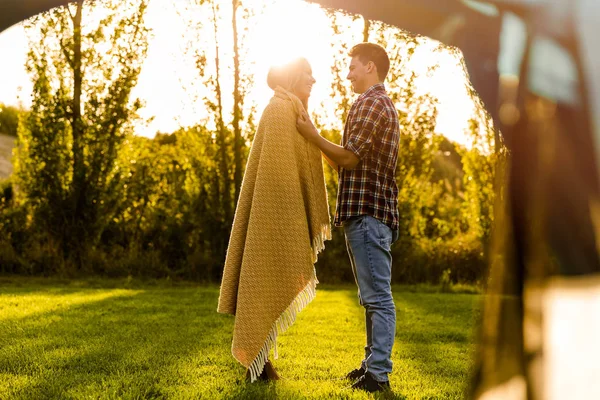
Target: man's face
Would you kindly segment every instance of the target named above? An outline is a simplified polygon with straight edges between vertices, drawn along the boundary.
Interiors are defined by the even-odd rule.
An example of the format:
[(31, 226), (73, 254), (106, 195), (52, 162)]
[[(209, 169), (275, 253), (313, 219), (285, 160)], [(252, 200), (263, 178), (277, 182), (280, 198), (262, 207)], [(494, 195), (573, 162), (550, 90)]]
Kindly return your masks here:
[(367, 78), (368, 66), (369, 62), (366, 65), (361, 62), (358, 56), (354, 56), (351, 61), (349, 68), (349, 72), (347, 78), (351, 82), (354, 93), (360, 94), (364, 92), (368, 89), (366, 82)]

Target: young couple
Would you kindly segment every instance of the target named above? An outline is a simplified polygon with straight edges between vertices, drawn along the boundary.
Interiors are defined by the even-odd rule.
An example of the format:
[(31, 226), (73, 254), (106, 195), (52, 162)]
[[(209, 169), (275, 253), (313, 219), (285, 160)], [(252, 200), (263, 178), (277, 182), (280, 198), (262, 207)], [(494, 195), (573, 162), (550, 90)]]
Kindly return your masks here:
[(322, 137), (309, 118), (307, 108), (314, 80), (310, 64), (304, 59), (298, 59), (284, 66), (271, 68), (267, 81), (274, 95), (262, 115), (251, 149), (237, 206), (224, 268), (218, 311), (235, 315), (232, 354), (248, 369), (247, 377), (250, 381), (280, 379), (268, 357), (272, 349), (277, 359), (277, 336), (294, 322), (296, 314), (314, 298), (317, 281), (314, 266), (324, 241), (331, 238), (329, 216), (321, 155), (338, 173), (339, 183), (334, 224), (343, 227), (350, 261), (358, 288), (360, 304), (365, 308), (366, 328), (365, 356), (359, 367), (345, 376), (354, 382), (352, 387), (370, 392), (389, 390), (388, 374), (392, 371), (391, 354), (395, 336), (396, 314), (391, 289), (391, 244), (397, 239), (398, 223), (396, 169), (400, 132), (397, 112), (383, 85), (390, 66), (389, 58), (384, 48), (373, 43), (361, 43), (351, 48), (348, 78), (357, 97), (346, 119), (341, 146)]

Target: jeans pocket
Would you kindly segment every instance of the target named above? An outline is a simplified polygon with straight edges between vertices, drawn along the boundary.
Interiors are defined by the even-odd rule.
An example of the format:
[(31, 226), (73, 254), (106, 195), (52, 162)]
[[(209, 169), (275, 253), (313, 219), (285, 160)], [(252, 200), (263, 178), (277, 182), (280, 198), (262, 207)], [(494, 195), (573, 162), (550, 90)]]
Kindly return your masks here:
[(375, 218), (374, 220), (377, 226), (377, 231), (379, 242), (386, 250), (390, 251), (393, 238), (393, 232), (391, 228)]

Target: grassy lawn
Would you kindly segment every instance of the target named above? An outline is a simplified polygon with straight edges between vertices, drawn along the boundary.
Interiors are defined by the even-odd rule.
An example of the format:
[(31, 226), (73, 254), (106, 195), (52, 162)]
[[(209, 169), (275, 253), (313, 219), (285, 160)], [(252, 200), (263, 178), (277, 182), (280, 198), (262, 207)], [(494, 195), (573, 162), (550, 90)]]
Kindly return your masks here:
[[(352, 399), (373, 398), (367, 394), (346, 389), (348, 382), (337, 379), (360, 363), (364, 344), (364, 314), (357, 300), (354, 286), (319, 286), (317, 297), (299, 316), (295, 325), (278, 340), (279, 359), (273, 363), (285, 380), (272, 384), (244, 382), (245, 369), (233, 359), (230, 352), (233, 317), (216, 314), (218, 287), (187, 284), (141, 283), (118, 281), (53, 281), (0, 278), (0, 399), (157, 399), (236, 398), (259, 399), (337, 398)], [(468, 380), (473, 348), (473, 326), (478, 313), (480, 296), (469, 294), (445, 294), (408, 287), (396, 287), (394, 293), (397, 309), (397, 331), (393, 357), (394, 371), (390, 377), (396, 399), (460, 399)]]

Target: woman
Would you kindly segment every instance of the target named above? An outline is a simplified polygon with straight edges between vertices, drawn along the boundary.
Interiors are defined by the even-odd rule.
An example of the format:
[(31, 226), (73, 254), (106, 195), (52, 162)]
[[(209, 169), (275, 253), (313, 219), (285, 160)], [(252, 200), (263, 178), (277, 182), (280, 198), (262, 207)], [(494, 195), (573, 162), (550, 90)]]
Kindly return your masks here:
[(274, 90), (274, 95), (263, 113), (251, 148), (234, 219), (223, 275), (217, 312), (235, 315), (232, 352), (235, 358), (248, 369), (247, 378), (252, 382), (256, 380), (277, 380), (278, 376), (268, 358), (272, 347), (277, 358), (276, 337), (294, 323), (296, 315), (314, 298), (317, 281), (314, 266), (318, 252), (324, 248), (324, 241), (331, 237), (328, 206), (320, 151), (304, 139), (296, 130), (296, 119), (306, 109), (314, 80), (310, 66), (306, 59), (299, 58), (281, 67), (271, 67), (267, 80), (269, 87)]

